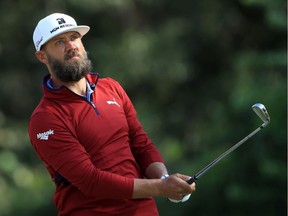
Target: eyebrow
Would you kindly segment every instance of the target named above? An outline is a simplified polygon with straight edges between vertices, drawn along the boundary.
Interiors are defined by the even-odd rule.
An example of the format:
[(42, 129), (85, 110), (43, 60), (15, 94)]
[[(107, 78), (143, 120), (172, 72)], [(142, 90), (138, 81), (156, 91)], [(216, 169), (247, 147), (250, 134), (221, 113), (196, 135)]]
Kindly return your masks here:
[(81, 34), (77, 32), (72, 32), (70, 33), (66, 33), (65, 35), (65, 33), (61, 35), (59, 35), (55, 37), (52, 39), (50, 40), (53, 41), (54, 41), (65, 38), (67, 35), (68, 37), (76, 34), (80, 37), (81, 37)]

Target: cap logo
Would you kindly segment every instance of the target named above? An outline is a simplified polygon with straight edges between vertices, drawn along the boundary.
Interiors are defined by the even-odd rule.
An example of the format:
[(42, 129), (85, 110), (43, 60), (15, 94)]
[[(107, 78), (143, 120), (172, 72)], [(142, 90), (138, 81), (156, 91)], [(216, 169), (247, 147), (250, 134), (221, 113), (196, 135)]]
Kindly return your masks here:
[(41, 39), (36, 42), (36, 47), (38, 48), (40, 44), (43, 40), (43, 36), (40, 38)]
[(66, 24), (66, 21), (62, 18), (58, 18), (56, 19), (58, 22), (59, 26), (54, 28), (50, 31), (51, 34), (62, 28), (67, 27), (76, 26), (72, 24)]
[(57, 20), (59, 25), (64, 24), (62, 23), (66, 23), (64, 19), (62, 18), (58, 18), (55, 20)]

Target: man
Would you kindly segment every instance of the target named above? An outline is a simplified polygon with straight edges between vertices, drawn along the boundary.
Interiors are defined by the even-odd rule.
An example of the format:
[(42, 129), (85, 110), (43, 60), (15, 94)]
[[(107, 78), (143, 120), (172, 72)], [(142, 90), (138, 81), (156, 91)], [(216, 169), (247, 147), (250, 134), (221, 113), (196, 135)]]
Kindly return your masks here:
[(97, 215), (154, 216), (158, 214), (155, 202), (152, 197), (160, 196), (168, 197), (173, 201), (181, 201), (184, 196), (186, 201), (195, 189), (195, 184), (190, 185), (186, 183), (190, 176), (179, 174), (169, 175), (160, 154), (143, 129), (136, 116), (136, 112), (130, 100), (120, 85), (111, 78), (99, 78), (98, 74), (90, 72), (92, 68), (81, 39), (89, 30), (89, 26), (78, 26), (73, 18), (64, 14), (54, 13), (40, 20), (34, 31), (33, 39), (36, 50), (35, 54), (38, 60), (46, 65), (49, 73), (43, 80), (43, 89), (44, 95), (39, 104), (34, 111), (29, 122), (29, 134), (31, 142), (38, 155), (44, 162), (56, 186), (54, 201), (58, 210), (58, 215), (88, 216)]

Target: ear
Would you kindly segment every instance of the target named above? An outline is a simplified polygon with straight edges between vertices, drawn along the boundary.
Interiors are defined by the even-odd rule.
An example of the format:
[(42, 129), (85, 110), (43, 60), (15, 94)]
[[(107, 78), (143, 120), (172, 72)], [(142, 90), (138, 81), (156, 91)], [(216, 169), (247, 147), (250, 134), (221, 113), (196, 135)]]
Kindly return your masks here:
[(47, 58), (45, 53), (42, 51), (37, 51), (36, 50), (35, 55), (39, 61), (40, 61), (45, 64), (48, 64)]

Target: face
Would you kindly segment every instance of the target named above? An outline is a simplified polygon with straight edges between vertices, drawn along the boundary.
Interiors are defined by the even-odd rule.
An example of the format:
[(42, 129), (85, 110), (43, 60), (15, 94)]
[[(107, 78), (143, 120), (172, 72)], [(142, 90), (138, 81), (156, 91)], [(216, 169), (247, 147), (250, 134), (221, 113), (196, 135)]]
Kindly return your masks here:
[(45, 44), (42, 48), (40, 52), (42, 51), (45, 58), (46, 64), (48, 64), (50, 69), (53, 73), (60, 81), (65, 82), (73, 82), (78, 81), (91, 71), (92, 67), (91, 61), (90, 61), (82, 43), (80, 34), (76, 32), (67, 32), (69, 33), (64, 33), (54, 38)]

